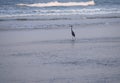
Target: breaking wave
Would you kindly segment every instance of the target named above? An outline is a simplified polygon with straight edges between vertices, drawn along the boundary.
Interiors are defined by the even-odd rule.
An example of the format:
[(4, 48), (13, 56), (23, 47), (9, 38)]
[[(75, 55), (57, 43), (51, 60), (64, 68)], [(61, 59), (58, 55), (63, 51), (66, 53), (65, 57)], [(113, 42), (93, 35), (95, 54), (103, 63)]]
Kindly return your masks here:
[(17, 4), (18, 6), (22, 6), (35, 7), (47, 7), (60, 6), (90, 6), (95, 5), (95, 4), (94, 0), (90, 1), (84, 2), (63, 2), (65, 3), (61, 2), (57, 2), (59, 1), (45, 3), (40, 3), (28, 4), (20, 3), (22, 4)]

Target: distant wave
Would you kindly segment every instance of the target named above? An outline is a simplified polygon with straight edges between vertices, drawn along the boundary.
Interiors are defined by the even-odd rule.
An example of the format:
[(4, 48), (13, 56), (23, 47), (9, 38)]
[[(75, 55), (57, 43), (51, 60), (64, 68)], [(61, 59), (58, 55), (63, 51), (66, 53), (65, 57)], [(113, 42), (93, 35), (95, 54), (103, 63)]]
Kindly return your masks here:
[(18, 6), (22, 6), (35, 7), (46, 7), (59, 6), (90, 6), (95, 5), (95, 4), (94, 0), (90, 1), (84, 2), (63, 2), (65, 3), (61, 2), (57, 2), (59, 1), (45, 3), (40, 3), (28, 4), (20, 3), (22, 4), (17, 4)]

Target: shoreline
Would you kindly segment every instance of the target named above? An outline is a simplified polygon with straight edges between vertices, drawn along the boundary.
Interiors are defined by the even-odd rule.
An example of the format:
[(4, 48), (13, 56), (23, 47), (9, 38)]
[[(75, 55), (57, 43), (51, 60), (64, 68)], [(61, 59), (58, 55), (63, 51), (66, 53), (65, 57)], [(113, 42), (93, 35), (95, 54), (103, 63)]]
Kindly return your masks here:
[(40, 14), (34, 15), (20, 15), (16, 16), (18, 15), (13, 16), (15, 15), (4, 16), (2, 17), (1, 15), (0, 19), (1, 21), (4, 20), (2, 21), (7, 20), (18, 20), (22, 21), (27, 20), (25, 21), (30, 20), (43, 20), (45, 18), (47, 21), (47, 18), (52, 20), (52, 18), (65, 18), (78, 19), (88, 19), (101, 18), (101, 19), (106, 18), (120, 18), (120, 14), (118, 13), (110, 13), (106, 14), (87, 14), (89, 15), (85, 14), (76, 14), (62, 15), (38, 15)]
[(88, 27), (101, 26), (101, 27), (106, 26), (114, 26), (114, 24), (117, 28), (118, 27), (120, 23), (120, 15), (116, 14), (109, 14), (105, 15), (94, 15), (96, 16), (92, 15), (70, 15), (66, 16), (68, 15), (63, 16), (65, 15), (59, 16), (57, 15), (53, 16), (49, 17), (51, 16), (30, 16), (14, 17), (9, 17), (1, 18), (0, 16), (0, 31), (6, 31), (19, 30), (17, 31), (22, 30), (42, 30), (46, 29), (44, 30), (55, 29), (68, 29), (70, 25), (74, 26), (76, 28)]

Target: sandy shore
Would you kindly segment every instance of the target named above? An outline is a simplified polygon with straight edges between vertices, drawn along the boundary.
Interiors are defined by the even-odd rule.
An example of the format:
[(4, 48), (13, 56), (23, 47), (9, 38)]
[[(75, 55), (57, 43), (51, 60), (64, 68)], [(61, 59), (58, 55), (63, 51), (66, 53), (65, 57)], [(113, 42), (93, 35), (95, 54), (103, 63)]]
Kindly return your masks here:
[[(99, 18), (100, 19), (86, 19), (82, 20), (76, 19), (68, 20), (70, 19), (54, 20), (32, 20), (18, 20), (0, 21), (0, 83), (119, 83), (120, 81), (120, 26), (120, 19), (118, 18), (107, 18), (103, 19)], [(72, 39), (70, 31), (69, 24), (71, 24), (74, 26), (74, 30), (76, 34), (76, 39), (74, 42)], [(27, 29), (25, 28), (28, 27)]]

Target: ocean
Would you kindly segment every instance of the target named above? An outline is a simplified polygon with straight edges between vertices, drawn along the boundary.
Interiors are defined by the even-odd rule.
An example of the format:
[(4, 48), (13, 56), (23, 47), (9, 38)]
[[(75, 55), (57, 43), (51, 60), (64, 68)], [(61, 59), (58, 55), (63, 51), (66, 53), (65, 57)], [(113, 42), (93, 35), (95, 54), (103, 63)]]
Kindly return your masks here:
[(40, 15), (38, 16), (43, 15), (47, 16), (50, 15), (93, 15), (110, 14), (120, 14), (120, 0), (93, 0), (95, 1), (87, 0), (0, 0), (0, 17), (4, 17), (19, 16), (35, 16)]
[[(45, 29), (57, 28), (68, 28), (70, 24), (71, 25), (79, 27), (80, 26), (85, 26), (94, 25), (105, 24), (116, 23), (120, 23), (119, 19), (120, 17), (120, 0), (57, 0), (16, 0), (0, 0), (0, 30), (7, 30), (26, 29)], [(97, 19), (103, 19), (105, 18), (108, 20), (106, 21), (98, 21)], [(77, 22), (73, 22), (76, 20), (77, 20)], [(97, 21), (93, 21), (96, 19)], [(111, 17), (111, 21), (110, 19)], [(89, 21), (90, 19), (90, 23)], [(3, 22), (4, 21), (6, 22)]]

